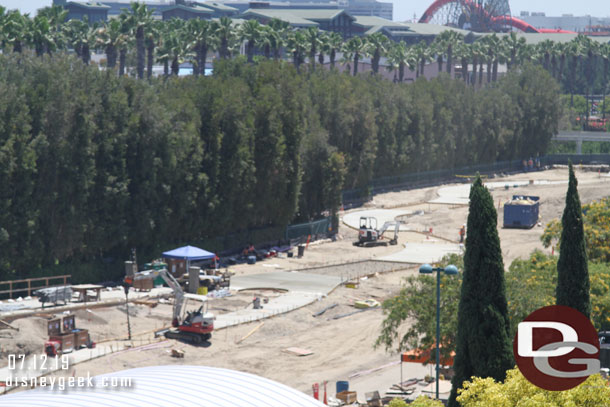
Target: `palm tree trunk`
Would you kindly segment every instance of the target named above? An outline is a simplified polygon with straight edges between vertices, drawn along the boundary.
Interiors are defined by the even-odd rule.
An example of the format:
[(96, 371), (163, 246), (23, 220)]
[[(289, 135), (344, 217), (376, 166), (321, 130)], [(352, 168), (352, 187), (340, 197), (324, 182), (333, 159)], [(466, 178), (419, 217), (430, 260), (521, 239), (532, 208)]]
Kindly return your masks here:
[(551, 59), (551, 65), (552, 77), (556, 79), (557, 79), (557, 75), (556, 77), (557, 71), (557, 60), (555, 55), (553, 55)]
[(489, 83), (491, 82), (492, 64), (492, 59), (489, 59), (487, 63), (487, 83)]
[(164, 75), (165, 77), (169, 76), (169, 62), (166, 58), (164, 61)]
[(560, 83), (560, 85), (563, 78), (563, 74), (565, 65), (565, 61), (566, 57), (563, 53), (560, 57), (559, 69), (558, 80)]
[(22, 45), (21, 41), (17, 40), (14, 42), (13, 51), (13, 52), (20, 53), (22, 52)]
[(481, 61), (479, 65), (479, 87), (481, 87), (483, 82), (483, 61)]
[(202, 57), (201, 54), (201, 48), (198, 44), (195, 47), (196, 56), (195, 57), (195, 64), (193, 64), (193, 75), (197, 77), (200, 74)]
[(199, 70), (202, 75), (205, 75), (205, 68), (207, 60), (208, 44), (205, 42), (200, 45), (200, 55), (201, 57)]
[(172, 75), (177, 76), (178, 76), (179, 72), (179, 67), (178, 58), (176, 57), (174, 57), (172, 61), (171, 66)]
[(379, 69), (379, 64), (381, 56), (381, 52), (379, 48), (376, 48), (373, 56), (372, 63), (372, 69), (374, 74), (377, 74)]
[(271, 49), (270, 44), (265, 44), (264, 49), (264, 55), (266, 59), (270, 59), (271, 53)]
[(358, 65), (359, 59), (360, 57), (358, 52), (356, 52), (354, 57), (354, 61), (353, 76), (356, 76), (358, 72)]
[(405, 64), (401, 62), (399, 65), (399, 82), (403, 83), (404, 76)]
[(252, 40), (248, 40), (246, 44), (247, 62), (249, 63), (253, 63), (254, 45), (254, 41)]
[(136, 41), (137, 63), (137, 75), (138, 79), (143, 79), (144, 74), (145, 56), (144, 33), (144, 26), (139, 26), (136, 31)]
[(315, 62), (316, 48), (314, 47), (312, 47), (310, 51), (310, 55), (309, 56), (311, 68), (312, 72), (315, 71)]
[(492, 81), (495, 82), (497, 81), (498, 68), (498, 64), (499, 64), (498, 58), (495, 58), (493, 62), (492, 75)]
[(82, 60), (85, 65), (89, 65), (91, 57), (89, 45), (88, 44), (84, 44), (82, 50)]
[(420, 62), (421, 63), (420, 74), (422, 76), (426, 76), (424, 75), (425, 71), (425, 58), (422, 58)]
[(119, 75), (121, 76), (125, 75), (126, 56), (127, 52), (127, 48), (124, 47), (120, 49), (119, 58)]
[(155, 46), (153, 42), (151, 45), (150, 43), (147, 49), (147, 77), (149, 80), (152, 76), (153, 65), (154, 59), (154, 52)]
[(117, 55), (117, 51), (115, 46), (113, 45), (108, 45), (105, 50), (106, 51), (107, 59), (107, 68), (109, 69), (113, 69), (116, 67)]
[(331, 68), (335, 68), (335, 67), (336, 50), (333, 48), (332, 47), (330, 54), (330, 64)]
[(443, 56), (441, 55), (440, 54), (437, 58), (438, 68), (438, 73), (440, 74), (442, 71), (443, 60)]
[(323, 52), (321, 50), (318, 56), (318, 63), (322, 66), (324, 65), (324, 61), (325, 57)]
[(452, 46), (453, 45), (449, 44), (447, 50), (447, 55), (448, 55), (446, 68), (446, 72), (451, 76), (452, 72), (452, 50)]
[(461, 60), (462, 65), (462, 69), (463, 81), (467, 84), (469, 83), (468, 76), (468, 62), (466, 58), (464, 56)]
[(471, 83), (474, 87), (476, 85), (477, 77), (478, 59), (479, 58), (475, 57), (473, 59), (473, 75)]

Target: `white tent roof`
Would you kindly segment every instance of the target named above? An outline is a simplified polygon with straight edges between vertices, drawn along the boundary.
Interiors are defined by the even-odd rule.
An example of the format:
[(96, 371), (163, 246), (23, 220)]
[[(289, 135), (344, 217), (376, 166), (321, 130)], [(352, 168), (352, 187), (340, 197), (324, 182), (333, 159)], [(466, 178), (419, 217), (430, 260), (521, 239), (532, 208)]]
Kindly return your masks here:
[[(64, 391), (52, 390), (48, 387), (0, 396), (0, 406), (41, 407), (119, 407), (123, 406), (136, 407), (196, 406), (209, 407), (287, 407), (291, 406), (308, 407), (324, 407), (324, 405), (310, 396), (277, 382), (252, 374), (226, 369), (201, 366), (156, 366), (132, 369), (94, 377), (96, 388), (71, 388)], [(131, 387), (106, 389), (101, 387), (103, 378), (131, 378)], [(83, 376), (83, 372), (76, 369), (77, 376)]]

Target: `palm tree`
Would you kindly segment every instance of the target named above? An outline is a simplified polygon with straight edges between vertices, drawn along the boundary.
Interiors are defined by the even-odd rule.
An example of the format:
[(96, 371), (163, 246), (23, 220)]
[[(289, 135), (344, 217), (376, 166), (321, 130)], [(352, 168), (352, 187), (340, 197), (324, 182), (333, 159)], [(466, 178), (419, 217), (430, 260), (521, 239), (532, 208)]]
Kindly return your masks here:
[(428, 46), (426, 42), (422, 40), (420, 43), (415, 46), (414, 52), (416, 56), (419, 66), (416, 72), (416, 77), (424, 76), (426, 63), (429, 61), (432, 53), (432, 48)]
[(270, 60), (271, 56), (271, 51), (273, 46), (276, 40), (273, 38), (279, 34), (271, 27), (267, 25), (262, 25), (260, 28), (260, 35), (258, 40), (257, 45), (262, 51), (265, 58)]
[(318, 48), (321, 43), (320, 39), (321, 33), (318, 27), (310, 27), (304, 32), (305, 40), (308, 44), (309, 50), (309, 64), (310, 62), (312, 73), (315, 69), (315, 57), (317, 53)]
[(324, 65), (325, 59), (325, 54), (326, 54), (330, 53), (329, 34), (328, 32), (321, 32), (318, 59), (318, 63), (322, 66)]
[(388, 69), (394, 70), (394, 71), (398, 70), (398, 78), (395, 74), (395, 78), (399, 82), (403, 82), (404, 76), (404, 68), (408, 65), (410, 69), (413, 69), (417, 64), (416, 58), (410, 49), (409, 49), (404, 41), (397, 43), (392, 43), (389, 49), (387, 57), (389, 64)]
[(148, 27), (152, 21), (152, 9), (149, 9), (144, 3), (132, 2), (130, 5), (130, 10), (125, 11), (128, 15), (127, 20), (132, 32), (135, 37), (136, 45), (136, 57), (137, 64), (136, 68), (137, 78), (141, 80), (144, 76), (145, 58), (145, 34)]
[(146, 65), (147, 79), (150, 79), (152, 76), (153, 65), (154, 61), (155, 49), (158, 45), (163, 27), (164, 23), (161, 21), (152, 21), (148, 26), (146, 30), (145, 37), (145, 43), (147, 60)]
[(98, 27), (88, 25), (87, 17), (82, 20), (72, 19), (66, 25), (66, 31), (68, 40), (78, 57), (80, 57), (85, 64), (88, 65), (91, 58), (91, 48), (96, 44)]
[(446, 48), (447, 61), (446, 68), (446, 72), (451, 75), (453, 67), (453, 48), (458, 44), (463, 43), (464, 37), (463, 35), (455, 31), (451, 30), (448, 30), (441, 33), (439, 37), (442, 37), (440, 42), (444, 44)]
[(131, 25), (128, 13), (120, 13), (119, 18), (121, 31), (124, 36), (124, 41), (121, 42), (119, 48), (119, 76), (125, 75), (126, 63), (126, 58), (129, 46), (132, 42), (131, 35)]
[(287, 45), (291, 54), (293, 59), (293, 63), (298, 72), (300, 72), (300, 66), (304, 61), (307, 42), (306, 38), (302, 31), (293, 31), (288, 38)]
[(467, 44), (463, 42), (459, 42), (455, 44), (454, 50), (456, 57), (460, 59), (461, 69), (461, 73), (463, 81), (467, 84), (469, 83), (468, 70), (469, 61), (472, 56), (471, 47)]
[(225, 59), (229, 58), (230, 54), (230, 48), (235, 37), (235, 31), (233, 27), (233, 24), (231, 19), (227, 17), (221, 17), (219, 21), (216, 23), (215, 34), (219, 41), (219, 55), (221, 59)]
[(373, 74), (377, 74), (379, 69), (379, 63), (382, 56), (387, 52), (389, 45), (389, 40), (382, 32), (378, 32), (370, 35), (366, 37), (367, 41), (367, 46), (366, 51), (371, 57), (372, 70)]
[(436, 56), (438, 67), (438, 71), (439, 75), (442, 72), (443, 66), (444, 55), (446, 51), (446, 46), (444, 36), (438, 35), (434, 40), (430, 46), (430, 50), (432, 54)]
[(43, 8), (38, 10), (37, 16), (43, 16), (47, 18), (50, 28), (50, 34), (53, 39), (54, 44), (53, 48), (58, 49), (63, 49), (65, 46), (64, 31), (63, 27), (68, 15), (68, 10), (63, 8), (62, 6), (55, 5)]
[(8, 13), (5, 18), (4, 29), (4, 41), (8, 44), (12, 46), (13, 52), (22, 53), (23, 45), (26, 39), (27, 15), (23, 15), (17, 10), (13, 10)]
[(196, 56), (193, 71), (194, 75), (204, 74), (208, 50), (213, 48), (215, 39), (214, 34), (214, 26), (210, 21), (199, 19), (190, 19), (187, 24), (187, 30), (192, 39), (191, 46), (191, 50), (194, 50)]
[(344, 50), (344, 61), (353, 61), (353, 75), (356, 76), (358, 72), (358, 64), (361, 57), (366, 51), (367, 43), (366, 38), (362, 38), (357, 36), (349, 39), (344, 45), (343, 52)]
[(274, 18), (269, 22), (268, 26), (271, 30), (271, 50), (274, 56), (274, 60), (279, 60), (283, 49), (286, 45), (290, 30), (290, 26), (287, 22)]
[(39, 57), (46, 53), (51, 53), (54, 49), (55, 45), (54, 38), (51, 31), (51, 27), (46, 16), (36, 16), (35, 18), (27, 21), (26, 33), (28, 42), (33, 46), (36, 54)]
[(503, 37), (502, 41), (506, 49), (508, 50), (509, 56), (507, 63), (507, 70), (511, 70), (515, 67), (518, 62), (517, 58), (521, 53), (521, 49), (526, 46), (526, 40), (522, 37), (518, 37), (515, 32), (511, 32), (508, 36)]
[(343, 38), (340, 33), (335, 32), (331, 32), (328, 36), (328, 40), (329, 56), (331, 69), (335, 68), (335, 64), (336, 56), (337, 51), (341, 50), (343, 45)]
[(121, 22), (117, 19), (111, 19), (102, 27), (97, 30), (97, 45), (103, 48), (107, 58), (107, 69), (113, 70), (116, 66), (118, 54), (118, 50), (126, 40), (125, 36), (121, 28)]
[(252, 64), (254, 54), (255, 44), (260, 40), (261, 34), (261, 27), (260, 23), (256, 20), (250, 19), (241, 24), (238, 31), (240, 39), (243, 41), (246, 41), (246, 47), (247, 61)]

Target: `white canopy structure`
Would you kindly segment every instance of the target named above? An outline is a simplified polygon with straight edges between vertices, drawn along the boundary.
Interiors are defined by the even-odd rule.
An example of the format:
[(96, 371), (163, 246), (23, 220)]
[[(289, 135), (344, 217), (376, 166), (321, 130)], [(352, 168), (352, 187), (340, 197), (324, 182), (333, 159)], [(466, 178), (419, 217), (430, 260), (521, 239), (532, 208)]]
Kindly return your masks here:
[[(297, 407), (321, 407), (325, 405), (310, 396), (280, 383), (252, 374), (226, 369), (201, 366), (175, 365), (177, 366), (156, 366), (132, 369), (94, 377), (95, 388), (66, 388), (63, 392), (57, 389), (51, 390), (49, 386), (0, 396), (0, 406), (41, 407), (172, 407), (176, 406), (217, 407)], [(76, 377), (82, 376), (84, 372), (76, 370)]]

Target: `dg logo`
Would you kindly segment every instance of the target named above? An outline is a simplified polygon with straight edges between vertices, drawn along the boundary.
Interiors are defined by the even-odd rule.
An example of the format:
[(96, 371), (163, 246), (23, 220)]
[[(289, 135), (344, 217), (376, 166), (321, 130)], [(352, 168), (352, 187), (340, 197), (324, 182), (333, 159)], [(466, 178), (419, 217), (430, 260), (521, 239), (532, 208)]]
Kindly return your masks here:
[(518, 325), (518, 329), (513, 342), (513, 351), (518, 366), (525, 378), (535, 385), (545, 390), (556, 391), (568, 390), (577, 386), (583, 382), (592, 374), (599, 373), (600, 369), (599, 352), (599, 340), (596, 330), (587, 317), (573, 308), (564, 306), (548, 306), (533, 312), (522, 322)]

